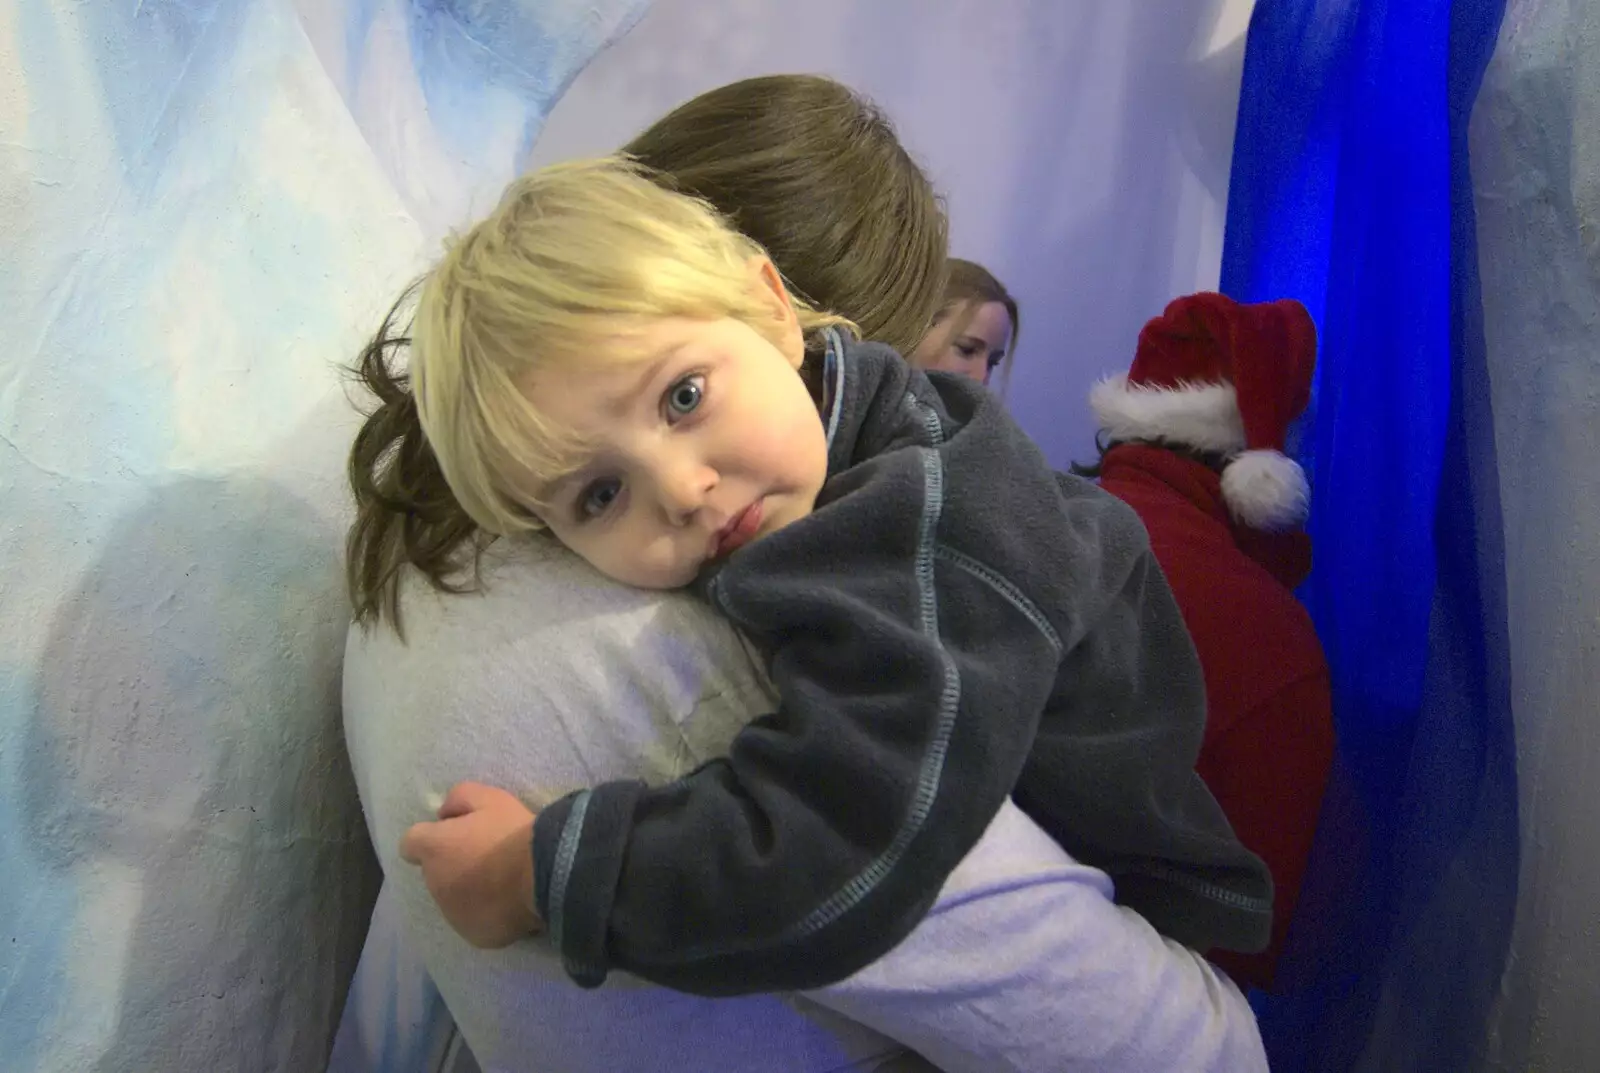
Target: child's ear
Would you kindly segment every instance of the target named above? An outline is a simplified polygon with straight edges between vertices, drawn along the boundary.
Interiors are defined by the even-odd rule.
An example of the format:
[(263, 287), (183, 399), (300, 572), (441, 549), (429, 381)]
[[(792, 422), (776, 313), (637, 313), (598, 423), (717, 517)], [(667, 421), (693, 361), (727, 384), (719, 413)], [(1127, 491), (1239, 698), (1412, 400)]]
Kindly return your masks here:
[(755, 277), (757, 286), (763, 297), (771, 302), (775, 317), (781, 320), (791, 320), (796, 318), (792, 299), (773, 261), (765, 256), (752, 257), (749, 263), (752, 273)]
[(794, 368), (798, 369), (804, 361), (804, 340), (794, 302), (777, 268), (769, 257), (758, 256), (751, 259), (750, 264), (759, 292), (770, 302), (774, 318), (778, 323), (772, 337), (774, 343)]

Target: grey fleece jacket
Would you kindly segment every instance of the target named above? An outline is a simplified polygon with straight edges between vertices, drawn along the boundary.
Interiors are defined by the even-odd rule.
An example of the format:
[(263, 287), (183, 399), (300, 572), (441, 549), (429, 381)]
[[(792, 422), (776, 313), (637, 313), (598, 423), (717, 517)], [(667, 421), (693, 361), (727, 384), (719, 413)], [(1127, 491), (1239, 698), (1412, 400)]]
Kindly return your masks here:
[(1009, 794), (1074, 857), (1111, 874), (1118, 897), (1164, 933), (1196, 949), (1261, 950), (1270, 935), (1271, 887), (1266, 867), (1240, 844), (1194, 768), (1204, 725), (1204, 689), (1195, 651), (1136, 514), (1086, 481), (1053, 472), (1031, 441), (981, 386), (913, 370), (892, 349), (830, 337), (825, 369), (830, 475), (813, 514), (737, 551), (704, 581), (707, 598), (765, 650), (781, 708), (752, 721), (721, 758), (660, 789), (621, 780), (569, 795), (539, 813), (533, 840), (537, 905), (573, 979), (596, 987), (613, 967), (682, 991), (714, 996), (820, 987), (851, 975), (893, 948), (917, 923)]

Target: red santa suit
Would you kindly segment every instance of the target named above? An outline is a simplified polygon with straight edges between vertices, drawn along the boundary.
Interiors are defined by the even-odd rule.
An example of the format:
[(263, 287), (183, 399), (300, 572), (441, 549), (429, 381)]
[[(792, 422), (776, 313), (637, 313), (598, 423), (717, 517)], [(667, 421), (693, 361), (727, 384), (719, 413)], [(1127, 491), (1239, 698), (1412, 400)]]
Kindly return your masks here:
[[(1310, 541), (1302, 529), (1308, 493), (1300, 468), (1282, 453), (1286, 431), (1307, 405), (1315, 356), (1315, 330), (1305, 309), (1292, 301), (1243, 306), (1217, 294), (1200, 294), (1177, 300), (1144, 329), (1129, 375), (1099, 383), (1090, 398), (1109, 448), (1102, 461), (1101, 485), (1140, 514), (1199, 653), (1207, 691), (1208, 721), (1197, 767), (1246, 847), (1266, 861), (1275, 884), (1273, 941), (1258, 955), (1214, 954), (1212, 959), (1242, 983), (1269, 989), (1298, 896), (1332, 760), (1334, 742), (1328, 669), (1310, 618), (1291, 592), (1310, 569)], [(1226, 461), (1220, 470), (1194, 457), (1195, 453)]]

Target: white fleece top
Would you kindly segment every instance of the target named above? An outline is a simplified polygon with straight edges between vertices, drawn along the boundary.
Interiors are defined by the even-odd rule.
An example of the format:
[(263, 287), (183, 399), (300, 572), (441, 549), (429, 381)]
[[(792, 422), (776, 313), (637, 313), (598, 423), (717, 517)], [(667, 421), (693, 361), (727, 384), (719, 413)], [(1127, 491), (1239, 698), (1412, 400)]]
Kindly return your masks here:
[(1113, 904), (1107, 876), (1073, 861), (1016, 808), (1007, 806), (946, 885), (935, 908), (905, 943), (855, 977), (812, 995), (710, 1000), (671, 992), (619, 975), (597, 993), (570, 984), (553, 952), (537, 939), (497, 952), (477, 951), (458, 938), (438, 914), (416, 871), (398, 860), (398, 839), (409, 824), (429, 817), (448, 786), (467, 778), (507, 787), (536, 808), (574, 788), (620, 777), (667, 781), (722, 753), (744, 721), (770, 708), (774, 697), (754, 654), (725, 622), (688, 594), (647, 594), (607, 582), (574, 557), (536, 542), (499, 546), (485, 558), (483, 593), (441, 596), (413, 578), (401, 597), (405, 642), (388, 627), (351, 630), (345, 661), (344, 712), (347, 741), (374, 843), (422, 958), (486, 1073), (597, 1073), (625, 1069), (694, 1073), (715, 1069), (807, 1073), (876, 1069), (910, 1046), (946, 1073), (1143, 1073), (1154, 1070), (1248, 1073), (1267, 1069), (1253, 1015), (1237, 989), (1194, 953), (1160, 936), (1136, 914)]

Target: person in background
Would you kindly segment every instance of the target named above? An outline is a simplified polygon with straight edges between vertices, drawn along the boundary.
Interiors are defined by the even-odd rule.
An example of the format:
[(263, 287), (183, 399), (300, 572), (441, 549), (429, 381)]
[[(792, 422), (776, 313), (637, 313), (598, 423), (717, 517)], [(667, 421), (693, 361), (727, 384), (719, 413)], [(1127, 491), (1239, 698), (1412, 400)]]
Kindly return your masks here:
[(912, 364), (925, 370), (958, 374), (988, 386), (998, 369), (1003, 386), (1009, 374), (1021, 327), (1017, 302), (995, 276), (978, 263), (950, 257), (943, 299), (930, 325), (913, 349), (906, 351)]
[(1215, 951), (1210, 958), (1242, 983), (1270, 990), (1310, 853), (1334, 751), (1330, 682), (1323, 651), (1308, 614), (1292, 592), (1310, 571), (1310, 540), (1302, 527), (1309, 497), (1304, 474), (1283, 452), (1287, 431), (1308, 405), (1316, 348), (1315, 327), (1304, 307), (1292, 300), (1244, 306), (1216, 293), (1179, 298), (1143, 329), (1129, 374), (1102, 381), (1090, 393), (1103, 447), (1099, 467), (1077, 467), (1139, 513), (1198, 651), (1206, 686), (1207, 726), (1197, 767), (1243, 843), (1267, 862), (1276, 888), (1272, 937), (1268, 950), (1251, 956)]

